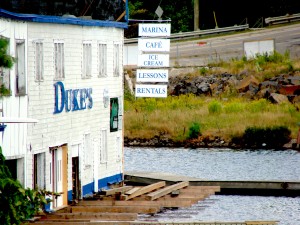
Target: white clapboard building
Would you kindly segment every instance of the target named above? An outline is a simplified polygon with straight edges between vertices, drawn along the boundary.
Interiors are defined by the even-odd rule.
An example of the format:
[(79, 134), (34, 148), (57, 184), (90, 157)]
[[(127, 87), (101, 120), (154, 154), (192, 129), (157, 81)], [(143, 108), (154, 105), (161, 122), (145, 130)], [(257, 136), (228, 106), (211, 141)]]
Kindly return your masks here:
[[(0, 80), (2, 85), (11, 91), (8, 96), (2, 96), (0, 100), (1, 114), (2, 118), (16, 118), (16, 123), (5, 123), (6, 126), (0, 137), (2, 150), (12, 173), (25, 187), (34, 188), (39, 188), (54, 192), (63, 193), (51, 203), (53, 208), (68, 204), (70, 200), (79, 199), (103, 188), (107, 188), (111, 184), (118, 183), (123, 180), (123, 133), (122, 129), (123, 99), (123, 67), (122, 63), (123, 53), (124, 31), (127, 26), (127, 22), (104, 21), (65, 17), (19, 14), (0, 9), (0, 37), (9, 40), (8, 54), (15, 58), (15, 63), (11, 70), (0, 68), (1, 74)], [(28, 118), (39, 121), (36, 123), (25, 123), (21, 118)]]

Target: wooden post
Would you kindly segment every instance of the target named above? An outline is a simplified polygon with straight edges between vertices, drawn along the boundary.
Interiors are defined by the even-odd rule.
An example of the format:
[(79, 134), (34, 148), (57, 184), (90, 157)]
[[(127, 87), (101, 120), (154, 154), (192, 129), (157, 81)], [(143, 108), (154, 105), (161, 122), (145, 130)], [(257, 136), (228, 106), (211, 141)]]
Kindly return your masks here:
[(200, 30), (199, 29), (199, 0), (194, 0), (194, 31)]

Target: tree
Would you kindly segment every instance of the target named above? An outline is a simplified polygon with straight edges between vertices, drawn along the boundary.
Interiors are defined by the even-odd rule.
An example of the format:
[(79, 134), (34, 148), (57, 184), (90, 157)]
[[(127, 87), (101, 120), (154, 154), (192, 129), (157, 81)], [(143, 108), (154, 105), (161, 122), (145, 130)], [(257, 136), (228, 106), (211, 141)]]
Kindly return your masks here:
[[(14, 58), (8, 54), (7, 55), (9, 43), (8, 39), (0, 38), (0, 73), (2, 78), (5, 73), (5, 69), (9, 69), (12, 68), (14, 62)], [(6, 87), (2, 79), (4, 78), (1, 79), (0, 84), (0, 96), (9, 95), (10, 95), (10, 92), (9, 87)]]
[(8, 50), (9, 42), (7, 39), (1, 38), (0, 39), (0, 67), (7, 68), (12, 68), (14, 60), (15, 59), (11, 56), (7, 54)]
[(0, 146), (0, 224), (5, 225), (19, 225), (27, 219), (31, 218), (42, 208), (44, 204), (47, 204), (44, 193), (40, 190), (24, 189), (20, 183), (20, 182), (12, 178), (11, 174), (8, 168), (5, 164), (5, 158), (2, 153), (2, 149)]

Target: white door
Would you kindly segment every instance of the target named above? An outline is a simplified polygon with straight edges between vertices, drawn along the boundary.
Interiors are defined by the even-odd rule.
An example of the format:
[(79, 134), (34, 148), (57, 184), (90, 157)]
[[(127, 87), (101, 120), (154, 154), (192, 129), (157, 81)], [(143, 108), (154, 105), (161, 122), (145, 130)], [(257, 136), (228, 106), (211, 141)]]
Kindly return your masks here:
[[(62, 148), (59, 148), (53, 151), (54, 156), (53, 159), (54, 160), (53, 165), (54, 176), (53, 177), (53, 186), (54, 192), (59, 193), (63, 192), (63, 183), (62, 174), (63, 176), (62, 169)], [(61, 196), (56, 196), (58, 197), (54, 198), (54, 207), (59, 207), (63, 205), (63, 197)]]

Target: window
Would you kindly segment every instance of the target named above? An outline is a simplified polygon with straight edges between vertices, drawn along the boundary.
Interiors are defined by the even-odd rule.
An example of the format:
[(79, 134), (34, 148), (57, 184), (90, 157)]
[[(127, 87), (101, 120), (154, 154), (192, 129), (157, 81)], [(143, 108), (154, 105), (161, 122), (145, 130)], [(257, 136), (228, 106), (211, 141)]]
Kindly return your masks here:
[(116, 161), (119, 162), (120, 162), (122, 158), (122, 147), (121, 138), (118, 136), (116, 140), (116, 153), (117, 155), (116, 158), (117, 156)]
[(35, 154), (34, 157), (34, 188), (46, 189), (45, 178), (45, 153), (41, 153), (39, 154)]
[(114, 61), (113, 59), (114, 65), (114, 76), (118, 77), (119, 75), (120, 77), (120, 44), (114, 44)]
[(3, 90), (0, 95), (1, 96), (6, 96), (11, 94), (10, 89), (10, 69), (6, 68), (0, 67), (0, 87), (3, 86)]
[(25, 66), (25, 41), (23, 40), (16, 40), (16, 95), (23, 96), (26, 94), (26, 85)]
[(92, 47), (91, 43), (85, 42), (87, 43), (83, 43), (83, 53), (82, 70), (82, 78), (90, 78), (92, 74)]
[[(2, 90), (0, 94), (0, 96), (7, 96), (11, 94), (10, 87), (10, 69), (8, 68), (0, 67), (0, 86)], [(13, 59), (10, 55), (9, 49), (9, 39), (6, 38), (0, 35), (1, 40), (0, 40), (3, 45), (1, 49), (0, 50), (0, 54), (9, 58), (8, 63), (2, 63), (2, 66), (6, 66), (9, 67), (11, 61), (12, 63)]]
[(54, 45), (54, 58), (55, 74), (55, 78), (56, 80), (60, 80), (65, 78), (64, 63), (64, 43), (60, 42), (55, 42)]
[(35, 51), (35, 80), (38, 81), (43, 81), (44, 79), (43, 68), (44, 70), (43, 59), (43, 43), (41, 42), (36, 42), (34, 43)]
[(91, 162), (93, 158), (92, 148), (91, 143), (90, 135), (89, 133), (84, 135), (84, 145), (85, 161), (85, 165), (91, 165)]
[(98, 52), (99, 56), (98, 58), (99, 62), (97, 63), (99, 63), (98, 67), (99, 71), (99, 77), (106, 77), (107, 75), (107, 44), (100, 43), (98, 46)]
[(111, 98), (110, 101), (110, 132), (114, 132), (118, 130), (119, 116), (119, 105), (118, 98)]
[(107, 150), (108, 152), (107, 147), (107, 131), (108, 130), (104, 129), (102, 131), (101, 129), (100, 145), (100, 162), (103, 163), (107, 162)]

